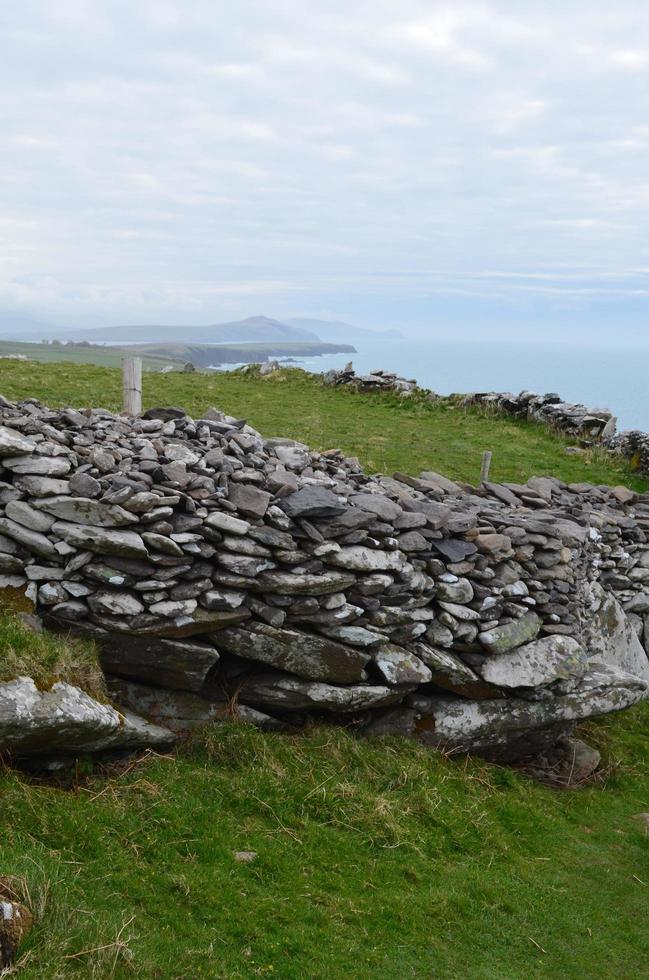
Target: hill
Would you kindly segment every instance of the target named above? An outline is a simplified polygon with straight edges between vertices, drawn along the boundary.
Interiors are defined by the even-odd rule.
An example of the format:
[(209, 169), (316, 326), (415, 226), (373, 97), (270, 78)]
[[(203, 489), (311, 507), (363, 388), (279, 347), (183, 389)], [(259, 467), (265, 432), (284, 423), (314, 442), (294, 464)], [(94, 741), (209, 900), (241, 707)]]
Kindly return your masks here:
[(185, 363), (189, 361), (198, 367), (208, 367), (232, 364), (247, 364), (266, 361), (275, 358), (307, 358), (325, 354), (344, 353), (355, 353), (355, 349), (352, 345), (339, 343), (278, 341), (274, 342), (226, 344), (160, 343), (147, 345), (139, 344), (131, 345), (128, 349), (132, 354), (137, 353), (145, 357), (164, 357)]
[(146, 342), (181, 342), (208, 344), (225, 343), (300, 341), (318, 341), (320, 337), (312, 331), (299, 326), (292, 326), (264, 316), (254, 316), (242, 320), (201, 326), (183, 324), (171, 325), (119, 325), (104, 328), (66, 331), (66, 336), (75, 340), (88, 340), (95, 343)]
[(107, 367), (118, 367), (124, 357), (138, 355), (142, 357), (144, 371), (160, 371), (164, 369), (181, 369), (189, 362), (198, 367), (207, 367), (231, 364), (244, 364), (266, 361), (273, 358), (308, 358), (324, 354), (345, 353), (354, 353), (356, 349), (352, 345), (337, 343), (280, 341), (276, 342), (208, 345), (177, 342), (165, 342), (153, 344), (131, 344), (127, 346), (94, 344), (87, 341), (55, 343), (0, 341), (0, 357), (19, 355), (34, 361), (49, 363), (69, 362)]
[(376, 330), (358, 327), (343, 321), (326, 320), (304, 317), (286, 318), (286, 323), (295, 327), (314, 331), (322, 340), (337, 341), (371, 340), (392, 339), (402, 339), (405, 335), (399, 330), (394, 328), (380, 330)]

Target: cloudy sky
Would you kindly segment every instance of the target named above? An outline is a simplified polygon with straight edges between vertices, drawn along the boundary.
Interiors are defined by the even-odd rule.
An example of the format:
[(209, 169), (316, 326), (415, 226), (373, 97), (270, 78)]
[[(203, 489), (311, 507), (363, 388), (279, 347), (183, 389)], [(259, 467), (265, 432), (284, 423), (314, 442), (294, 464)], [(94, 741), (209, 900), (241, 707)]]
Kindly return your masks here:
[(547, 322), (644, 331), (649, 284), (649, 5), (645, 2), (587, 0), (495, 0), (479, 3), (396, 0), (237, 0), (23, 0), (1, 5), (0, 29), (0, 308), (29, 311), (54, 320), (103, 324), (127, 320), (205, 323), (255, 314), (339, 317), (367, 326), (398, 326), (420, 330), (511, 323), (524, 332)]

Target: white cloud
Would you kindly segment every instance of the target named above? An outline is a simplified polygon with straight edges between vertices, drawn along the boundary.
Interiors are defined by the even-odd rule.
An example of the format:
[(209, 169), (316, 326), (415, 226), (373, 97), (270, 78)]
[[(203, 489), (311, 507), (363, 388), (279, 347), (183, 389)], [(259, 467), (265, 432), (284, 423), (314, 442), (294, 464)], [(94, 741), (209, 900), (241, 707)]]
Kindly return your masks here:
[[(54, 5), (27, 0), (6, 7), (0, 47), (0, 302), (22, 302), (59, 316), (81, 310), (100, 316), (145, 316), (153, 310), (217, 317), (221, 308), (246, 314), (268, 298), (268, 313), (308, 312), (309, 303), (329, 309), (345, 301), (374, 318), (378, 294), (406, 319), (417, 317), (410, 296), (512, 296), (520, 288), (596, 295), (602, 274), (630, 277), (625, 295), (643, 294), (636, 269), (649, 267), (649, 244), (643, 231), (649, 216), (649, 88), (649, 18), (630, 0), (582, 11), (569, 4), (408, 0), (359, 0), (352, 8), (342, 0), (285, 0), (277, 6), (249, 0), (225, 7), (210, 0), (111, 0), (62, 0)], [(593, 281), (564, 282), (565, 270), (577, 267)]]

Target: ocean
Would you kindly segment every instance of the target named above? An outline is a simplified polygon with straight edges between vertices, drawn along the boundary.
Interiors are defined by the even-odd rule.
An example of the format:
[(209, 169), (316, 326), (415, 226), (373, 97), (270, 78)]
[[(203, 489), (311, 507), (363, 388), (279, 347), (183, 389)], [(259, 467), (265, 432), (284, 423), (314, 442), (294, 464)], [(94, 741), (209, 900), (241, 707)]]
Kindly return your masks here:
[(526, 389), (540, 393), (557, 392), (567, 401), (580, 402), (591, 408), (609, 408), (618, 418), (618, 429), (649, 429), (649, 386), (648, 382), (649, 348), (626, 348), (548, 343), (517, 343), (509, 340), (492, 342), (440, 340), (404, 339), (353, 341), (358, 353), (321, 356), (294, 361), (295, 365), (316, 372), (342, 367), (351, 359), (358, 374), (380, 369), (393, 371), (441, 394), (476, 391), (519, 391)]

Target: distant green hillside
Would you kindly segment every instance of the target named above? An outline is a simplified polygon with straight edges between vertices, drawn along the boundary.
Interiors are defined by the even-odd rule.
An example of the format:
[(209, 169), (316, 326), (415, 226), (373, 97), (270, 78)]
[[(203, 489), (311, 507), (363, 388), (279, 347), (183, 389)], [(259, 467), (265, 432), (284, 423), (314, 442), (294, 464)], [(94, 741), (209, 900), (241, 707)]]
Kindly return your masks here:
[[(61, 344), (7, 341), (0, 341), (0, 357), (14, 354), (25, 355), (29, 360), (46, 363), (63, 363), (91, 364), (103, 367), (119, 367), (124, 356), (132, 356), (133, 352), (128, 348), (96, 346), (69, 343)], [(154, 351), (148, 351), (143, 356), (143, 369), (149, 371), (158, 371), (167, 366), (181, 367), (181, 362)], [(4, 365), (0, 360), (0, 370)]]
[(306, 358), (324, 354), (347, 353), (353, 354), (357, 351), (352, 345), (340, 343), (306, 342), (281, 342), (271, 343), (252, 343), (207, 345), (176, 343), (159, 343), (148, 345), (134, 344), (128, 349), (133, 353), (137, 353), (145, 357), (164, 357), (183, 362), (190, 361), (197, 366), (206, 367), (217, 365), (261, 362), (275, 358)]
[(274, 358), (307, 358), (323, 354), (346, 353), (355, 353), (355, 348), (349, 344), (314, 342), (290, 342), (223, 344), (190, 344), (175, 342), (148, 344), (133, 344), (121, 347), (68, 342), (64, 343), (25, 343), (10, 341), (0, 341), (0, 356), (18, 354), (26, 356), (29, 360), (48, 363), (71, 362), (82, 364), (92, 364), (103, 367), (118, 367), (125, 356), (142, 356), (144, 371), (159, 371), (166, 367), (182, 368), (188, 361), (198, 367), (206, 367), (229, 364), (261, 362)]

